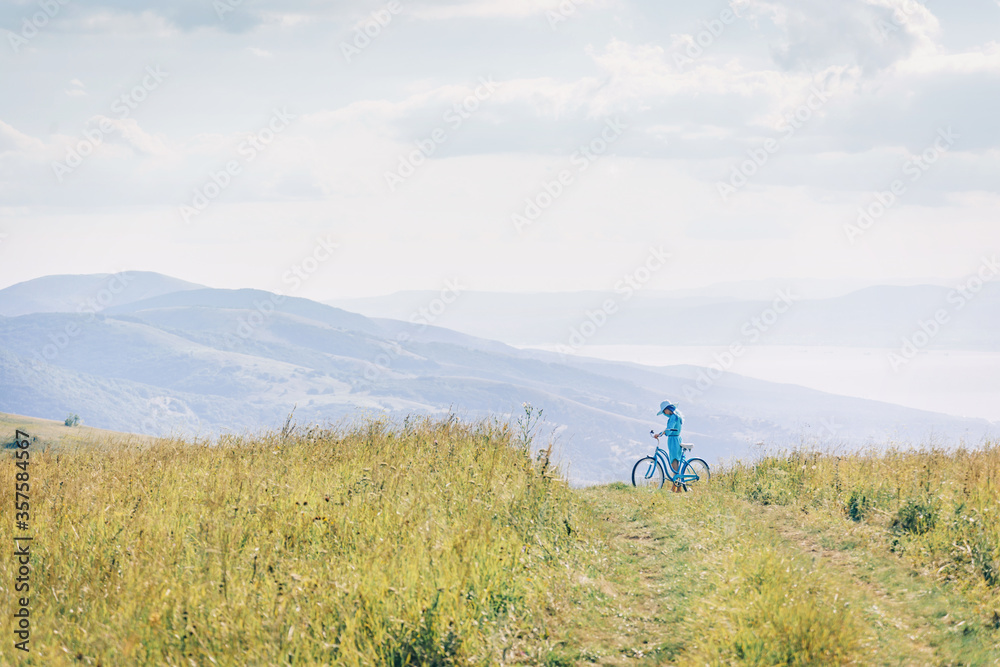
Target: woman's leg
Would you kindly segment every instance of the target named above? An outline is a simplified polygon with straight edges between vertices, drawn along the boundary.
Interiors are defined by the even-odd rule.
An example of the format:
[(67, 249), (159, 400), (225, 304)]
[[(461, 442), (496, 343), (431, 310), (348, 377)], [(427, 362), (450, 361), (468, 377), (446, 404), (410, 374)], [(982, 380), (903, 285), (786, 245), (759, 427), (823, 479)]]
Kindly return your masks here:
[[(670, 436), (668, 440), (668, 448), (671, 467), (675, 477), (679, 470), (679, 464), (681, 456), (681, 441), (679, 437), (674, 436)], [(683, 491), (682, 487), (674, 483), (672, 490), (675, 494)]]

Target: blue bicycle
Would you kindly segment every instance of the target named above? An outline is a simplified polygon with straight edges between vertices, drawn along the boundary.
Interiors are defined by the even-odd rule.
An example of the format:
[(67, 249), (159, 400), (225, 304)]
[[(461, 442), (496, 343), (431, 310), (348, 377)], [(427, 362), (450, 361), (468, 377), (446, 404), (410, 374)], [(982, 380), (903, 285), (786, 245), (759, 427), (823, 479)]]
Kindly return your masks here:
[(673, 471), (668, 459), (668, 452), (657, 445), (654, 455), (642, 458), (634, 465), (632, 473), (632, 482), (635, 487), (653, 491), (658, 490), (669, 480), (674, 485), (689, 491), (691, 486), (699, 483), (704, 484), (710, 480), (710, 469), (706, 461), (699, 458), (686, 459), (686, 455), (692, 448), (692, 444), (684, 442), (681, 446), (681, 452), (677, 472)]

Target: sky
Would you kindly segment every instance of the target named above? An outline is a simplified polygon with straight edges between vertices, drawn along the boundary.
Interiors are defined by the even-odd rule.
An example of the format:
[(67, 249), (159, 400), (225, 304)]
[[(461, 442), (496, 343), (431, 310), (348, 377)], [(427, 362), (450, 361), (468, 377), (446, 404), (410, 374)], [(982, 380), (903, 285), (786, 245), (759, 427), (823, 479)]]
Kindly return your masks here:
[(901, 284), (958, 281), (1000, 248), (1000, 123), (1000, 1), (895, 0), (678, 2), (663, 0), (415, 0), (323, 2), (318, 0), (3, 0), (0, 17), (0, 288), (42, 275), (148, 270), (220, 288), (250, 287), (289, 292), (288, 271), (302, 272), (294, 295), (318, 299), (370, 296), (406, 289), (439, 289), (456, 279), (467, 289), (507, 291), (604, 290), (657, 255), (670, 257), (648, 286), (659, 290), (688, 289), (719, 283), (779, 279)]

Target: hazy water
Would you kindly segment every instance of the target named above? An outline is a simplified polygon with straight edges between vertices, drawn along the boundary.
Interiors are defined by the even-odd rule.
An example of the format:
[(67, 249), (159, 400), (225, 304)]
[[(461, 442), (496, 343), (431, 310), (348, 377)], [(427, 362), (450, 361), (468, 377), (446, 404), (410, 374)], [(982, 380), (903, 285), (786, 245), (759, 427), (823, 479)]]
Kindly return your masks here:
[[(1000, 422), (1000, 352), (980, 352), (923, 350), (907, 363), (894, 370), (887, 355), (895, 350), (837, 347), (751, 346), (727, 370), (742, 375), (768, 381), (795, 384), (826, 392), (888, 402), (915, 408), (968, 417), (977, 417)], [(720, 347), (677, 347), (642, 345), (586, 345), (577, 352), (584, 356), (658, 366), (680, 364), (703, 366), (717, 365), (715, 354), (726, 351)]]

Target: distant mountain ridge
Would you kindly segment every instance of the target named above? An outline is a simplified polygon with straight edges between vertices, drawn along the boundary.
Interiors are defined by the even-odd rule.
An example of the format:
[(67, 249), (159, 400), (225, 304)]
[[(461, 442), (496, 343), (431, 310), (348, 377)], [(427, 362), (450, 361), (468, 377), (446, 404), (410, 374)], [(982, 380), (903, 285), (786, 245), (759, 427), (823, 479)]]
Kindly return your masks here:
[[(587, 344), (621, 344), (675, 346), (727, 346), (743, 337), (743, 328), (767, 311), (781, 292), (793, 296), (794, 303), (760, 334), (758, 342), (770, 345), (897, 348), (924, 323), (943, 311), (949, 322), (929, 341), (928, 348), (1000, 351), (1000, 280), (986, 283), (979, 292), (963, 294), (956, 289), (931, 285), (870, 287), (836, 297), (806, 300), (796, 295), (794, 289), (775, 291), (770, 299), (741, 300), (725, 297), (676, 296), (661, 292), (637, 292), (630, 300), (612, 292), (524, 293), (463, 292), (459, 306), (448, 309), (437, 324), (471, 335), (497, 339), (512, 345), (567, 345), (588, 319), (587, 312), (597, 312), (604, 301), (614, 298), (619, 310), (585, 340)], [(328, 303), (369, 316), (406, 319), (435, 294), (413, 291), (372, 298), (335, 300)]]
[(34, 313), (59, 312), (90, 313), (100, 312), (110, 306), (120, 305), (164, 294), (205, 287), (204, 286), (151, 272), (123, 271), (115, 274), (63, 275), (47, 276), (23, 282), (0, 290), (0, 315), (10, 317)]

